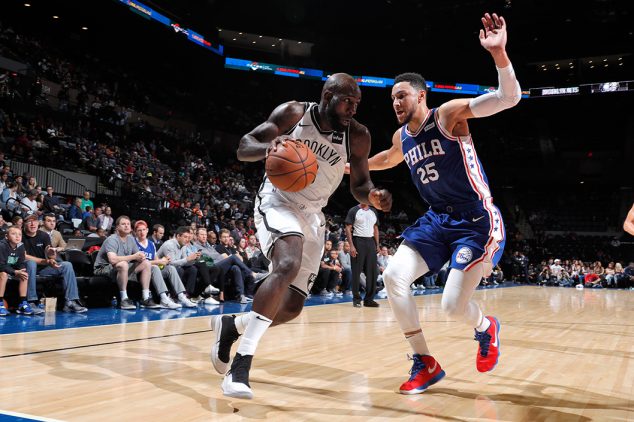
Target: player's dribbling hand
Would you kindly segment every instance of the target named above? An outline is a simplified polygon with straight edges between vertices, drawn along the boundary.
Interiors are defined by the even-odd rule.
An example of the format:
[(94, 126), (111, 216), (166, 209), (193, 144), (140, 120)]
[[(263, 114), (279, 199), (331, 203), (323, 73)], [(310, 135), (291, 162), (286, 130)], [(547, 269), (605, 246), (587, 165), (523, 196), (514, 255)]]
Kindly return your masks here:
[(507, 39), (506, 24), (504, 18), (495, 14), (491, 15), (487, 12), (481, 19), (484, 29), (480, 30), (479, 35), (480, 43), (486, 50), (491, 52), (495, 50), (504, 50)]
[(376, 188), (371, 190), (368, 196), (369, 201), (371, 205), (377, 209), (386, 212), (390, 212), (392, 205), (392, 196), (390, 192), (385, 189), (378, 189)]
[(297, 142), (296, 140), (288, 136), (284, 135), (283, 136), (279, 136), (273, 139), (270, 144), (269, 148), (267, 150), (266, 154), (267, 158), (268, 156), (271, 152), (276, 152), (278, 147), (281, 146), (279, 145), (284, 146), (289, 142)]

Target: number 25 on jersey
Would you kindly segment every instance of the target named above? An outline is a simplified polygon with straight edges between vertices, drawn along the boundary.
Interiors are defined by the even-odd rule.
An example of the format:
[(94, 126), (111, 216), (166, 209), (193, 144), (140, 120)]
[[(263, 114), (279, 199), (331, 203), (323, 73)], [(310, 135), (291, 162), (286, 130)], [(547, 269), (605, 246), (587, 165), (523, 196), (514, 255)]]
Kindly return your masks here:
[(420, 174), (420, 179), (422, 184), (427, 184), (431, 181), (435, 181), (439, 179), (439, 173), (435, 168), (434, 170), (435, 164), (434, 162), (431, 162), (424, 165), (426, 166), (417, 168), (417, 173)]

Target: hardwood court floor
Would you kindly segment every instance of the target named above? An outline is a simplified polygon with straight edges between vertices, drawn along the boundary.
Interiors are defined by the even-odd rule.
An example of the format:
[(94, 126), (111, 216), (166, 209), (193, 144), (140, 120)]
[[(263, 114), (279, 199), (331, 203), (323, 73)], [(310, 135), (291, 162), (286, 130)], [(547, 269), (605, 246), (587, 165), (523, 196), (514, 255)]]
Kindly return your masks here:
[(220, 391), (221, 376), (214, 372), (209, 361), (210, 336), (208, 317), (28, 333), (0, 336), (0, 409), (69, 421), (195, 421), (255, 420), (292, 421), (441, 420), (445, 421), (480, 420), (537, 421), (634, 420), (634, 292), (529, 287), (476, 291), (475, 298), (500, 319), (502, 354), (498, 367), (490, 374), (479, 374), (474, 366), (477, 343), (472, 340), (472, 331), (459, 323), (447, 320), (440, 310), (440, 295), (416, 297), (428, 343), (447, 374), (444, 380), (421, 395), (405, 396), (394, 392), (406, 378), (410, 365), (405, 356), (410, 351), (385, 300), (379, 309), (353, 308), (350, 303), (308, 307), (298, 321), (269, 330), (261, 342), (250, 378), (256, 397), (250, 401), (225, 398)]

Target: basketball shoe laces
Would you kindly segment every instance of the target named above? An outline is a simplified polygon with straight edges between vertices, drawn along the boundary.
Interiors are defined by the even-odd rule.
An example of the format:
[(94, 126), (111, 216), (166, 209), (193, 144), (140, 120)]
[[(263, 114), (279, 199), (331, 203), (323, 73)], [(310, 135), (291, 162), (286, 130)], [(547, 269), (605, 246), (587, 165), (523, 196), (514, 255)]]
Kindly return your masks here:
[(413, 381), (418, 374), (418, 373), (426, 367), (425, 363), (421, 359), (420, 355), (415, 355), (412, 357), (408, 355), (408, 359), (413, 361), (412, 367), (409, 372), (411, 376), (410, 375), (409, 381)]
[(487, 357), (492, 336), (486, 332), (478, 332), (476, 329), (474, 339), (478, 341), (480, 346), (480, 355), (483, 357)]

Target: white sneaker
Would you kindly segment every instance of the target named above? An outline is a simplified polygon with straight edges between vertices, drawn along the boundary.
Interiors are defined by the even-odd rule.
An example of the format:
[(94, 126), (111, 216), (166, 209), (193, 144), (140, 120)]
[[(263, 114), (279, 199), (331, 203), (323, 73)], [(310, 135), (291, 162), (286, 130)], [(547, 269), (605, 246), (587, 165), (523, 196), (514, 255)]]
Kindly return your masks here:
[(240, 301), (241, 304), (246, 304), (254, 301), (253, 300), (253, 299), (247, 296), (243, 295), (242, 294)]
[(185, 296), (178, 300), (183, 307), (190, 308), (194, 308), (198, 305)]
[(205, 293), (213, 295), (217, 294), (221, 291), (219, 289), (213, 286), (210, 285), (206, 287), (205, 292)]
[(203, 304), (208, 305), (219, 305), (220, 303), (220, 302), (216, 300), (212, 297), (209, 297), (203, 300)]
[(233, 382), (232, 378), (232, 374), (230, 371), (224, 378), (221, 387), (225, 396), (236, 398), (249, 399), (253, 399), (253, 393), (249, 386), (243, 383)]
[(326, 297), (330, 298), (333, 297), (333, 293), (327, 290), (328, 289), (324, 289), (320, 292), (320, 296), (322, 297)]
[(166, 309), (181, 309), (182, 305), (178, 303), (176, 303), (170, 298), (168, 297), (160, 301), (160, 307)]
[(426, 287), (423, 285), (417, 285), (417, 290), (426, 290)]

